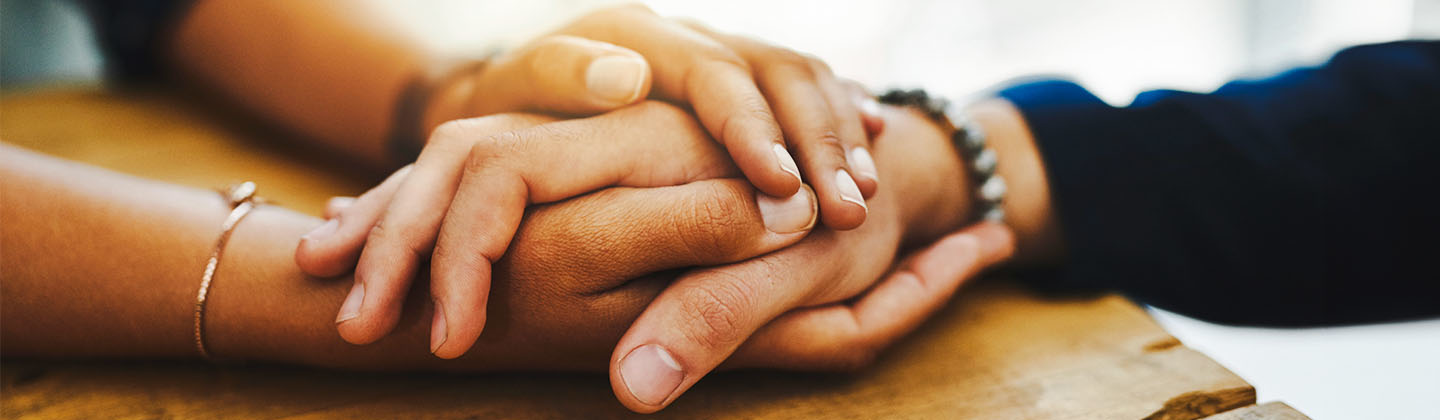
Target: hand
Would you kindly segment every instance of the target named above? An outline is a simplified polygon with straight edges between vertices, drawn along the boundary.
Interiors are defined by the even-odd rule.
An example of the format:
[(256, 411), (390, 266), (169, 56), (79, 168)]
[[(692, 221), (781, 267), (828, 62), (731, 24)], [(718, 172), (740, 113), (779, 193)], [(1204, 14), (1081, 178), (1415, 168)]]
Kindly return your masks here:
[[(595, 12), (575, 21), (556, 32), (626, 47), (647, 58), (653, 72), (653, 97), (690, 105), (712, 137), (720, 141), (745, 177), (762, 192), (779, 197), (791, 196), (801, 186), (801, 174), (819, 197), (820, 216), (827, 227), (840, 230), (856, 228), (867, 218), (866, 200), (878, 187), (877, 173), (867, 147), (865, 121), (877, 118), (862, 118), (862, 109), (875, 107), (873, 101), (858, 107), (853, 89), (837, 79), (823, 62), (793, 51), (737, 37), (721, 35), (694, 25), (663, 18), (642, 6), (624, 6)], [(799, 165), (790, 157), (787, 145), (798, 153)]]
[[(633, 411), (652, 412), (663, 408), (723, 361), (762, 328), (775, 328), (783, 338), (764, 338), (767, 347), (791, 347), (796, 353), (814, 356), (854, 354), (827, 347), (828, 342), (849, 342), (848, 336), (859, 336), (875, 345), (859, 348), (862, 354), (894, 339), (924, 315), (927, 305), (907, 307), (892, 318), (875, 314), (876, 306), (896, 310), (893, 294), (920, 297), (925, 295), (913, 289), (913, 277), (902, 275), (890, 285), (871, 287), (888, 270), (904, 243), (924, 243), (944, 232), (954, 231), (968, 216), (970, 183), (947, 137), (928, 120), (910, 111), (891, 110), (885, 113), (889, 121), (884, 135), (875, 140), (877, 162), (889, 181), (889, 186), (870, 199), (870, 220), (858, 229), (841, 232), (823, 229), (811, 233), (800, 243), (767, 255), (729, 265), (691, 270), (674, 281), (646, 309), (617, 345), (611, 359), (611, 383), (618, 398)], [(937, 273), (935, 266), (979, 261), (982, 267), (998, 263), (1009, 251), (1009, 233), (1001, 227), (990, 225), (974, 228), (969, 236), (943, 242), (909, 267), (916, 272)], [(766, 326), (793, 309), (835, 304), (854, 297), (869, 289), (878, 297), (858, 299), (853, 310), (827, 310), (826, 315), (795, 315), (817, 325), (816, 329)], [(843, 316), (862, 314), (866, 317), (843, 324)], [(852, 329), (825, 330), (829, 325)], [(855, 322), (867, 322), (856, 330)], [(952, 266), (951, 272), (966, 271)]]
[[(706, 181), (673, 187), (642, 189), (611, 189), (556, 204), (532, 208), (510, 253), (496, 265), (494, 325), (464, 361), (511, 368), (591, 368), (593, 351), (612, 342), (649, 301), (656, 299), (611, 355), (612, 382), (621, 401), (636, 411), (655, 411), (668, 404), (698, 379), (733, 350), (725, 367), (768, 367), (792, 369), (846, 369), (861, 366), (943, 304), (963, 280), (1006, 259), (1012, 247), (1009, 229), (988, 223), (965, 229), (908, 258), (876, 285), (868, 285), (889, 267), (901, 242), (923, 242), (956, 226), (964, 217), (966, 183), (944, 135), (922, 117), (910, 112), (888, 112), (892, 128), (877, 143), (877, 155), (897, 168), (894, 177), (907, 200), (902, 203), (879, 196), (876, 215), (886, 215), (883, 220), (904, 219), (903, 223), (871, 224), (853, 232), (820, 231), (793, 247), (728, 267), (696, 270), (662, 293), (670, 275), (640, 275), (680, 264), (625, 269), (619, 266), (646, 261), (645, 254), (663, 252), (662, 261), (673, 261), (674, 242), (708, 244), (697, 253), (692, 246), (679, 255), (733, 255), (707, 236), (744, 224), (715, 216), (744, 212), (748, 205), (733, 207), (720, 200), (712, 202), (666, 199), (666, 195), (716, 182)], [(648, 382), (672, 392), (658, 404), (641, 403), (626, 381), (640, 381), (643, 370), (622, 361), (634, 357), (660, 358), (655, 346), (635, 345), (647, 330), (665, 329), (672, 320), (682, 341), (698, 336), (700, 346), (669, 346), (668, 354), (682, 369), (678, 380), (671, 370), (649, 370)], [(849, 303), (809, 304), (777, 316), (766, 313), (780, 307), (771, 296), (789, 300), (806, 293), (812, 302), (836, 302), (847, 298)], [(343, 215), (352, 201), (338, 198), (326, 213)], [(663, 209), (679, 216), (656, 216), (655, 203), (679, 203)], [(703, 276), (723, 278), (703, 285), (692, 281)], [(637, 237), (630, 232), (659, 232), (659, 238)], [(722, 295), (705, 292), (705, 288), (738, 291)], [(680, 302), (681, 312), (669, 311), (666, 302)], [(937, 179), (958, 179), (955, 183), (933, 182)], [(696, 318), (694, 313), (723, 315)], [(615, 273), (632, 273), (633, 281)], [(712, 211), (695, 212), (688, 205)], [(614, 248), (590, 245), (615, 243)], [(614, 221), (597, 224), (588, 220)]]
[[(334, 298), (330, 305), (317, 305), (301, 313), (285, 311), (283, 306), (262, 307), (233, 319), (255, 318), (246, 324), (278, 326), (258, 331), (235, 327), (215, 329), (244, 335), (223, 339), (227, 354), (260, 355), (269, 360), (354, 369), (510, 370), (525, 369), (603, 371), (614, 344), (639, 313), (669, 282), (678, 269), (737, 261), (775, 251), (791, 242), (770, 232), (763, 200), (768, 196), (756, 192), (745, 180), (715, 179), (659, 188), (610, 188), (561, 202), (528, 207), (515, 240), (504, 257), (495, 264), (490, 303), (490, 314), (484, 334), (464, 357), (449, 360), (434, 358), (420, 348), (430, 331), (432, 301), (424, 289), (409, 294), (395, 334), (368, 346), (353, 346), (336, 339), (329, 328), (311, 333), (324, 338), (325, 345), (284, 344), (284, 350), (270, 350), (277, 340), (261, 339), (274, 330), (315, 330), (315, 321), (334, 316), (343, 296), (322, 285), (300, 288), (306, 296)], [(359, 207), (368, 200), (335, 199), (331, 211), (341, 219), (339, 235), (353, 234), (348, 226), (372, 211)], [(306, 241), (299, 251), (309, 260), (343, 258), (344, 250), (324, 241)], [(813, 202), (800, 202), (799, 211), (813, 215)], [(366, 194), (384, 194), (385, 185)], [(423, 272), (416, 281), (425, 283)]]
[[(433, 317), (431, 352), (444, 359), (462, 356), (479, 336), (484, 326), (492, 263), (501, 258), (520, 223), (526, 205), (556, 201), (607, 186), (659, 187), (735, 175), (736, 170), (688, 113), (665, 103), (648, 102), (587, 119), (559, 121), (537, 115), (515, 114), (454, 121), (439, 128), (415, 165), (401, 170), (354, 204), (345, 216), (327, 223), (302, 241), (296, 260), (311, 275), (337, 275), (356, 263), (354, 288), (335, 320), (343, 338), (358, 345), (373, 342), (393, 329), (400, 315), (403, 298), (424, 258), (434, 248), (430, 284), (437, 309)], [(800, 240), (815, 222), (814, 195), (806, 188), (784, 199), (760, 198), (760, 208), (773, 242), (787, 244)], [(312, 259), (314, 248), (332, 249)]]
[(519, 48), (507, 51), (490, 59), (471, 74), (465, 74), (444, 80), (442, 86), (436, 86), (424, 118), (422, 138), (430, 133), (429, 129), (448, 121), (509, 112), (537, 112), (576, 116), (594, 115), (636, 103), (648, 96), (651, 86), (650, 66), (641, 55), (627, 48), (575, 36), (555, 34), (536, 39)]
[[(837, 79), (825, 63), (810, 56), (745, 38), (718, 33), (697, 24), (664, 19), (642, 6), (623, 6), (592, 13), (547, 36), (497, 58), (472, 77), (459, 79), (442, 89), (427, 114), (425, 127), (435, 127), (445, 121), (504, 112), (529, 111), (585, 116), (614, 109), (650, 96), (690, 105), (711, 135), (723, 144), (742, 173), (762, 191), (781, 198), (795, 194), (804, 177), (819, 196), (822, 222), (833, 229), (850, 229), (860, 225), (866, 218), (865, 200), (878, 188), (878, 178), (865, 136), (880, 131), (882, 122), (874, 113), (878, 104), (866, 95), (857, 95), (848, 83)], [(799, 166), (791, 156), (787, 144), (798, 151)]]

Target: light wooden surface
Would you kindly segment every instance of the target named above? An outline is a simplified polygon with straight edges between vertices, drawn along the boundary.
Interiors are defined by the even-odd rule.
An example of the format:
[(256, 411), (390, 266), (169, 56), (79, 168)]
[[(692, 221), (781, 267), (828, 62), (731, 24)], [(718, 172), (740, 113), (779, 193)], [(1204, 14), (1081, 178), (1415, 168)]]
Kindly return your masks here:
[[(705, 379), (669, 409), (648, 418), (797, 418), (1194, 419), (1248, 406), (1257, 417), (1219, 417), (1215, 418), (1292, 418), (1268, 405), (1255, 408), (1255, 391), (1249, 384), (1203, 355), (1184, 346), (1154, 323), (1141, 308), (1118, 296), (1044, 298), (1004, 281), (988, 281), (967, 287), (953, 303), (918, 332), (889, 350), (875, 366), (856, 373), (725, 372)], [(613, 400), (607, 378), (600, 374), (514, 373), (481, 375), (361, 374), (282, 366), (219, 367), (189, 363), (155, 362), (48, 362), (8, 360), (0, 368), (0, 407), (5, 418), (620, 418), (634, 416)], [(89, 88), (6, 95), (0, 101), (0, 140), (43, 152), (160, 180), (208, 188), (241, 179), (255, 179), (277, 203), (315, 214), (331, 194), (356, 194), (379, 178), (320, 153), (294, 153), (280, 135), (163, 94), (121, 97)]]
[(1269, 403), (1246, 407), (1229, 411), (1206, 418), (1204, 420), (1309, 420), (1311, 419), (1283, 402), (1271, 402)]

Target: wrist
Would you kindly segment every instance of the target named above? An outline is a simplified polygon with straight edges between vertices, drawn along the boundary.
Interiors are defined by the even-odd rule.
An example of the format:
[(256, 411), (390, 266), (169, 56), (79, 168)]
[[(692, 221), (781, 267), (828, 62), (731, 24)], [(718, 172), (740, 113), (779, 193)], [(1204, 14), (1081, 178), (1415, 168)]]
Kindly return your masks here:
[(881, 193), (895, 192), (898, 209), (897, 213), (904, 228), (906, 242), (919, 243), (959, 229), (965, 221), (973, 219), (973, 191), (976, 187), (964, 165), (964, 161), (951, 143), (946, 129), (916, 110), (900, 107), (882, 106), (881, 114), (886, 122), (886, 128), (875, 142), (877, 164), (885, 181)]
[(988, 134), (988, 142), (998, 157), (997, 173), (1006, 180), (1008, 192), (1003, 205), (1007, 225), (1015, 231), (1017, 249), (1015, 260), (1021, 263), (1039, 263), (1057, 260), (1063, 251), (1059, 231), (1051, 203), (1047, 176), (1032, 134), (1018, 109), (1004, 99), (989, 99), (970, 105), (966, 111)]

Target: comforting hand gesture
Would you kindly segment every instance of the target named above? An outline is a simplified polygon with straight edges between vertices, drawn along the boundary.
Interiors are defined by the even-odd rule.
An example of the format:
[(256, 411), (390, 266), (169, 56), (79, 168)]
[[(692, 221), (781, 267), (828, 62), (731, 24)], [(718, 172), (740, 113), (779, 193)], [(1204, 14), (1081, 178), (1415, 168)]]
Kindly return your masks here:
[[(853, 229), (866, 218), (864, 192), (873, 193), (877, 187), (874, 163), (867, 149), (867, 127), (879, 129), (878, 117), (862, 118), (861, 110), (870, 99), (853, 85), (837, 80), (820, 61), (746, 39), (717, 34), (661, 18), (644, 8), (626, 7), (594, 13), (508, 58), (501, 57), (482, 81), (518, 70), (515, 61), (588, 62), (589, 69), (628, 61), (641, 66), (647, 62), (624, 52), (623, 45), (649, 60), (656, 86), (652, 96), (691, 105), (703, 129), (685, 111), (663, 106), (660, 111), (675, 114), (667, 126), (641, 129), (619, 123), (606, 124), (601, 132), (575, 130), (572, 123), (538, 115), (491, 120), (456, 120), (436, 129), (417, 162), (362, 199), (364, 217), (348, 219), (343, 233), (334, 221), (314, 236), (346, 243), (347, 257), (321, 262), (297, 259), (311, 275), (331, 276), (355, 268), (356, 285), (336, 318), (342, 337), (354, 344), (370, 343), (386, 335), (397, 322), (405, 294), (426, 258), (432, 259), (431, 290), (438, 309), (433, 318), (431, 352), (449, 359), (463, 355), (483, 331), (492, 265), (505, 253), (527, 205), (552, 202), (610, 186), (656, 187), (743, 174), (760, 191), (774, 197), (761, 200), (767, 207), (804, 209), (766, 217), (775, 234), (797, 241), (818, 217), (831, 229)], [(512, 105), (568, 112), (591, 112), (644, 97), (647, 87), (640, 82), (631, 96), (619, 101), (534, 100)], [(558, 90), (543, 80), (563, 85), (565, 78), (541, 79), (516, 76), (513, 80), (527, 80), (508, 89), (532, 87), (548, 99)], [(625, 121), (625, 112), (653, 112), (644, 106), (596, 121)], [(803, 166), (792, 161), (787, 144), (797, 150)], [(803, 171), (814, 191), (801, 183)], [(590, 85), (589, 94), (604, 90)]]
[[(637, 178), (615, 178), (621, 184), (681, 185), (659, 188), (618, 188), (547, 206), (531, 206), (520, 228), (523, 239), (495, 266), (499, 326), (477, 349), (480, 360), (512, 360), (517, 352), (544, 355), (567, 351), (589, 353), (596, 342), (613, 345), (609, 365), (616, 396), (631, 409), (644, 412), (660, 410), (721, 364), (831, 370), (862, 365), (942, 305), (965, 278), (1004, 259), (1011, 249), (1009, 232), (999, 225), (982, 224), (957, 233), (896, 263), (904, 244), (924, 243), (955, 229), (968, 215), (964, 172), (945, 136), (924, 118), (907, 112), (886, 111), (894, 122), (876, 142), (876, 155), (892, 182), (871, 199), (871, 220), (854, 231), (817, 230), (806, 235), (815, 219), (814, 198), (806, 189), (787, 199), (772, 198), (737, 180), (701, 180), (705, 177), (735, 175), (722, 152), (684, 110), (663, 102), (648, 102), (596, 117), (559, 121), (528, 114), (507, 114), (462, 121), (448, 141), (437, 137), (415, 168), (403, 170), (355, 201), (338, 200), (329, 213), (340, 223), (328, 241), (303, 240), (296, 259), (309, 263), (307, 270), (332, 269), (350, 264), (372, 226), (401, 203), (423, 206), (432, 201), (403, 198), (423, 167), (443, 160), (460, 177), (459, 185), (484, 172), (466, 169), (473, 161), (464, 156), (444, 160), (440, 145), (472, 138), (508, 138), (514, 143), (491, 160), (542, 169), (556, 166), (546, 158), (568, 159), (578, 153), (607, 159), (579, 160), (575, 168), (642, 165), (650, 151), (661, 150), (696, 174), (656, 172)], [(455, 293), (470, 284), (439, 286), (451, 272), (441, 266), (457, 265), (462, 273), (471, 267), (465, 257), (480, 252), (464, 233), (489, 211), (463, 185), (456, 190), (444, 215), (432, 269), (432, 293)], [(434, 316), (449, 331), (432, 331), (432, 338), (458, 334), (447, 324), (456, 318), (446, 313), (458, 302), (436, 296)], [(615, 153), (598, 150), (605, 138), (587, 136), (613, 135), (631, 140)], [(562, 212), (585, 225), (553, 229), (553, 218)], [(612, 201), (621, 195), (653, 205), (651, 211)], [(384, 302), (397, 318), (403, 287), (394, 301)], [(342, 331), (372, 326), (352, 321), (342, 322)], [(550, 143), (565, 144), (579, 152), (547, 149)], [(537, 336), (554, 348), (533, 348)], [(363, 300), (380, 286), (365, 285)], [(672, 215), (653, 209), (688, 209)], [(556, 306), (583, 310), (554, 311)], [(674, 274), (673, 269), (699, 267)]]

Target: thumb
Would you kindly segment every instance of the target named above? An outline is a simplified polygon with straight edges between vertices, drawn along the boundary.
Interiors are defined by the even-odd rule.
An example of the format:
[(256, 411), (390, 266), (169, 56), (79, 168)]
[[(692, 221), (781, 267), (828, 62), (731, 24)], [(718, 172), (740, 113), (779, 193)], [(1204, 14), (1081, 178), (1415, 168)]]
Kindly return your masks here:
[(651, 70), (647, 61), (639, 54), (631, 50), (611, 44), (568, 35), (553, 35), (542, 38), (518, 50), (499, 57), (479, 77), (476, 88), (478, 115), (517, 111), (541, 111), (585, 115), (600, 113), (634, 103), (646, 97), (651, 87)]

